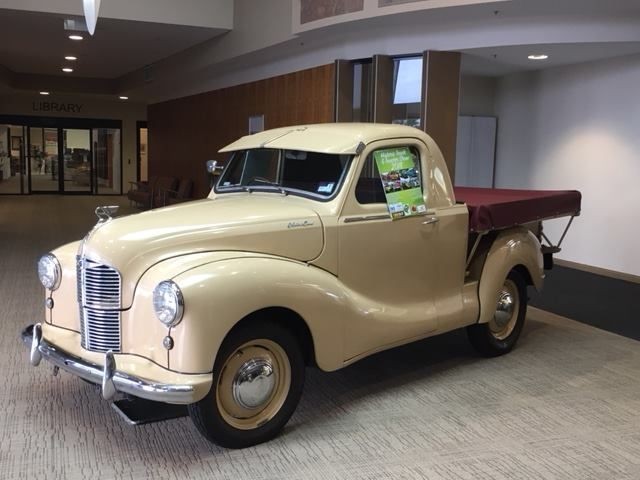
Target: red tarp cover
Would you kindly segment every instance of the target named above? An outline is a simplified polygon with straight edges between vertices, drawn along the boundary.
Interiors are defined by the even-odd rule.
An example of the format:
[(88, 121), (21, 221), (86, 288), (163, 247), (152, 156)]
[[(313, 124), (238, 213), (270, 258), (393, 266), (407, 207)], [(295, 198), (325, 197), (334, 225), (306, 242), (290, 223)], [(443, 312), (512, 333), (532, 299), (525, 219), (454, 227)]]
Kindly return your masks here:
[(469, 230), (473, 232), (480, 232), (504, 228), (534, 221), (557, 217), (575, 215), (580, 212), (581, 194), (577, 191), (560, 191), (516, 190), (480, 188), (455, 187), (454, 190), (457, 202), (463, 202), (467, 204), (470, 216), (469, 223)]

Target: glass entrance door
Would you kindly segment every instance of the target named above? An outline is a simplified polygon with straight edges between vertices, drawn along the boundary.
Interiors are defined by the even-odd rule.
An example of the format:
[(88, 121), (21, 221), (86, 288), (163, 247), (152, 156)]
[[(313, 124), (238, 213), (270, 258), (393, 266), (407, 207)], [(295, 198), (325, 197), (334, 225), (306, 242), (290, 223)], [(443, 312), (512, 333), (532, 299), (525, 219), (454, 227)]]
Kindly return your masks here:
[(30, 187), (30, 192), (56, 192), (60, 191), (60, 183), (58, 174), (59, 170), (59, 128), (51, 128), (29, 127), (28, 136), (27, 163), (29, 167)]
[(30, 192), (37, 193), (92, 193), (93, 188), (93, 176), (91, 146), (91, 129), (86, 129), (29, 127), (29, 147), (27, 151), (27, 162), (29, 166)]
[(24, 140), (25, 133), (23, 127), (9, 124), (0, 124), (0, 194), (19, 194), (24, 193), (25, 189), (23, 182), (27, 177), (25, 173)]
[(33, 117), (9, 115), (0, 115), (0, 196), (7, 194), (29, 194), (33, 193), (60, 194), (118, 195), (122, 193), (123, 168), (122, 127), (121, 121), (71, 118)]
[(75, 129), (63, 128), (61, 133), (62, 139), (62, 163), (61, 167), (63, 172), (62, 192), (92, 193), (93, 177), (91, 146), (91, 129)]

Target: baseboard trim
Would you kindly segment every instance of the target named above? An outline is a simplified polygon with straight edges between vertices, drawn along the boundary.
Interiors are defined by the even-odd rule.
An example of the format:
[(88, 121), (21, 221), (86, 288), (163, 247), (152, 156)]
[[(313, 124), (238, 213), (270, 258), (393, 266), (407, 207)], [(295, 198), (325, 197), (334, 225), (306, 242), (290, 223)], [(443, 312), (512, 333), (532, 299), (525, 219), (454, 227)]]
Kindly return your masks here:
[(640, 284), (640, 276), (623, 272), (620, 272), (603, 268), (560, 259), (554, 259), (554, 263), (559, 266), (575, 269), (594, 274), (638, 284)]

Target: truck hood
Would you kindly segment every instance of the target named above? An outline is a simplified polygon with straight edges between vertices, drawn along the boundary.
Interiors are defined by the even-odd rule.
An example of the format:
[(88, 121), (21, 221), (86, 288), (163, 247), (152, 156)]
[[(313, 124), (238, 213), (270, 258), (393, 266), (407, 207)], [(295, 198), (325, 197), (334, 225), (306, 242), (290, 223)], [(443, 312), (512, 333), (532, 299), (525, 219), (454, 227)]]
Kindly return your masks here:
[(97, 226), (86, 238), (83, 249), (84, 257), (116, 268), (122, 276), (122, 306), (127, 309), (131, 304), (136, 284), (144, 272), (155, 264), (173, 257), (202, 252), (221, 251), (252, 252), (275, 255), (301, 261), (309, 261), (319, 256), (323, 249), (324, 239), (322, 224), (319, 216), (313, 209), (277, 195), (252, 193), (231, 195), (187, 203), (114, 219)]

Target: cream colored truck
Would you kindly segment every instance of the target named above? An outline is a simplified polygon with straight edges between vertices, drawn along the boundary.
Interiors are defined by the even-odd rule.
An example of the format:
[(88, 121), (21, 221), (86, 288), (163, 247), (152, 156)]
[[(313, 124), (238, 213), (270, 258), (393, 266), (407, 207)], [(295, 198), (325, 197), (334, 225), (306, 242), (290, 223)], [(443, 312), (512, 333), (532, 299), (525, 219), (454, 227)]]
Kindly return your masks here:
[[(525, 319), (528, 284), (540, 289), (543, 282), (543, 257), (536, 227), (540, 218), (578, 214), (579, 200), (539, 210), (525, 218), (507, 203), (522, 201), (531, 207), (562, 194), (552, 194), (471, 205), (458, 203), (441, 153), (431, 137), (412, 127), (374, 124), (324, 124), (276, 129), (244, 137), (221, 150), (231, 156), (207, 199), (112, 219), (110, 207), (98, 207), (99, 221), (83, 240), (67, 244), (42, 257), (37, 268), (47, 294), (45, 319), (32, 328), (30, 362), (37, 366), (42, 359), (90, 382), (101, 384), (104, 399), (112, 399), (117, 392), (167, 403), (187, 404), (195, 425), (206, 438), (226, 447), (245, 447), (273, 438), (291, 417), (302, 392), (306, 366), (314, 365), (327, 372), (340, 369), (376, 352), (466, 326), (472, 344), (484, 355), (500, 355), (513, 349)], [(508, 191), (489, 190), (498, 196)]]

